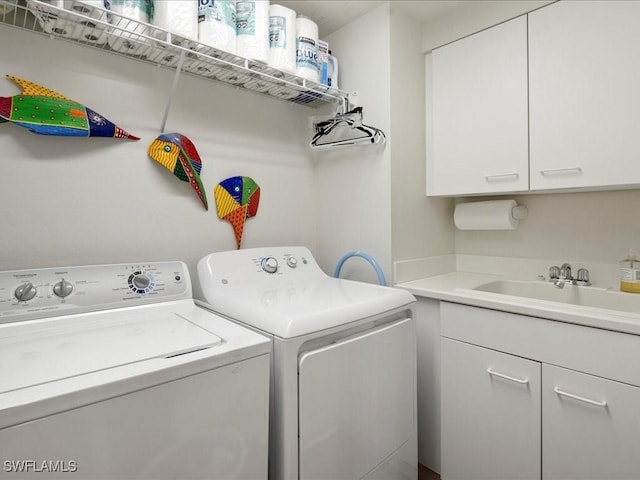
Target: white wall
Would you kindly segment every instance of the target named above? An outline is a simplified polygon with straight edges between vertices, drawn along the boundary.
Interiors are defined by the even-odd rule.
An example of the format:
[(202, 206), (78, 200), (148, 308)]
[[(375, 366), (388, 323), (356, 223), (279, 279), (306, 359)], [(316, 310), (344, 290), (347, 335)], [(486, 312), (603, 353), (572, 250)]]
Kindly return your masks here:
[[(630, 247), (640, 252), (640, 222), (636, 221), (637, 217), (636, 207), (640, 204), (640, 190), (580, 193), (544, 194), (513, 196), (519, 204), (527, 205), (529, 216), (521, 221), (517, 231), (456, 231), (456, 253), (536, 259), (559, 259), (576, 265), (582, 262), (613, 264), (626, 257)], [(464, 199), (464, 201), (480, 200), (485, 198)]]
[(393, 139), (391, 164), (392, 186), (392, 240), (394, 261), (449, 254), (454, 252), (454, 228), (452, 220), (453, 199), (426, 198), (425, 129), (425, 58), (420, 49), (421, 25), (401, 10), (394, 8), (391, 2), (391, 122)]
[[(0, 25), (0, 73), (15, 75), (41, 84), (89, 106), (142, 139), (136, 142), (112, 139), (51, 137), (36, 135), (9, 123), (0, 124), (1, 171), (0, 180), (0, 269), (178, 259), (187, 262), (192, 269), (199, 258), (208, 253), (236, 248), (231, 224), (217, 218), (213, 187), (228, 176), (243, 175), (253, 177), (262, 189), (258, 215), (246, 222), (242, 248), (271, 245), (300, 244), (315, 249), (316, 211), (313, 164), (307, 144), (310, 134), (306, 119), (314, 110), (186, 75), (181, 76), (177, 95), (173, 100), (166, 131), (183, 133), (193, 141), (203, 161), (202, 179), (209, 199), (209, 211), (204, 210), (192, 189), (146, 155), (148, 145), (158, 135), (174, 72), (141, 62)], [(12, 96), (20, 91), (13, 83), (0, 77), (0, 96)]]
[[(314, 154), (317, 194), (317, 255), (322, 267), (332, 272), (338, 259), (348, 251), (357, 250), (363, 251), (373, 256), (381, 266), (388, 281), (391, 281), (391, 221), (390, 198), (390, 171), (391, 139), (386, 145), (348, 147), (329, 151), (319, 151)], [(389, 44), (390, 26), (388, 5), (383, 5), (326, 38), (332, 51), (339, 61), (339, 86), (342, 91), (357, 92), (356, 104), (364, 107), (364, 123), (381, 129), (389, 135), (390, 129), (390, 48)], [(346, 262), (342, 270), (341, 277), (377, 283), (377, 278), (372, 268), (363, 260), (356, 258)]]

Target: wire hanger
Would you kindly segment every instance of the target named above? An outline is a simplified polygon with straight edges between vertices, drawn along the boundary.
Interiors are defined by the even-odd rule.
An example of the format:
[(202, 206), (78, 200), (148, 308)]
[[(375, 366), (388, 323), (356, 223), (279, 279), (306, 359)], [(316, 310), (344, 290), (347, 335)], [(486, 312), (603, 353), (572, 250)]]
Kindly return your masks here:
[[(344, 146), (365, 145), (373, 145), (383, 143), (387, 140), (383, 131), (377, 128), (366, 125), (362, 123), (363, 113), (362, 107), (357, 107), (344, 113), (338, 113), (333, 117), (327, 120), (320, 122), (315, 125), (315, 134), (310, 143), (310, 147), (314, 149), (327, 149)], [(345, 100), (341, 105), (343, 110), (347, 110), (348, 100)]]

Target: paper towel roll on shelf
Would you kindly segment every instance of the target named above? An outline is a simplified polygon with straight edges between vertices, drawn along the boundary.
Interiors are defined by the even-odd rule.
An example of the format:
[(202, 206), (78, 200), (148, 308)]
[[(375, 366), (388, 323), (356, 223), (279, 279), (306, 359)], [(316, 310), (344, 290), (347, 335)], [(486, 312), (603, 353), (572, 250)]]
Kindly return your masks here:
[(277, 4), (272, 4), (269, 8), (269, 56), (268, 61), (269, 65), (277, 69), (283, 70), (295, 74), (296, 72), (296, 11)]
[[(71, 38), (96, 45), (101, 45), (107, 42), (107, 36), (104, 24), (87, 20), (82, 20), (76, 25)], [(103, 10), (106, 8), (104, 0), (65, 0), (65, 8), (71, 11), (79, 13), (87, 17), (106, 23), (108, 22), (107, 13)]]
[(147, 54), (150, 48), (149, 41), (144, 37), (149, 35), (149, 27), (144, 24), (149, 24), (152, 5), (151, 0), (108, 0), (107, 5), (110, 12), (114, 12), (108, 15), (109, 21), (115, 28), (111, 28), (108, 40), (109, 46), (114, 50), (123, 53), (142, 56)]
[(236, 24), (235, 20), (236, 14), (235, 5), (235, 1), (227, 0), (200, 0), (198, 10), (198, 36), (199, 42), (224, 51), (234, 54), (236, 53)]
[(0, 16), (2, 16), (14, 10), (18, 2), (18, 0), (6, 0), (9, 2), (7, 3), (0, 4)]
[(300, 77), (310, 80), (317, 83), (320, 81), (320, 67), (318, 61), (318, 25), (310, 19), (306, 17), (299, 15), (296, 20), (296, 74)]
[(269, 56), (269, 0), (253, 0), (249, 1), (239, 0), (236, 3), (236, 49), (237, 55), (267, 63)]
[(47, 8), (30, 0), (27, 0), (27, 9), (33, 13), (42, 29), (49, 34), (54, 34), (66, 38), (72, 38), (76, 26), (73, 22), (69, 21), (68, 15), (63, 12), (65, 0), (43, 0), (41, 2), (63, 10), (61, 11)]
[(496, 200), (492, 201), (485, 201), (461, 203), (456, 205), (454, 213), (454, 222), (457, 228), (461, 230), (513, 230), (517, 228), (520, 220), (526, 218), (528, 211), (525, 206), (518, 206), (515, 200)]
[(179, 36), (171, 39), (173, 43), (189, 48), (189, 40), (198, 41), (198, 0), (154, 0), (153, 24), (164, 30), (168, 31)]

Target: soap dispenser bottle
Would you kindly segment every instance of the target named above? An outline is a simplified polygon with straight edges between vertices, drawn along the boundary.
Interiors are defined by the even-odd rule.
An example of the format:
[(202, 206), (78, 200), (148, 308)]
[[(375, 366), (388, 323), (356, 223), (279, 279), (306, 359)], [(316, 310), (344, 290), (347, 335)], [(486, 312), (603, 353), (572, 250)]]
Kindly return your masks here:
[(629, 250), (628, 257), (620, 262), (620, 290), (624, 292), (635, 293), (640, 293), (640, 261), (636, 259), (636, 254), (634, 250)]

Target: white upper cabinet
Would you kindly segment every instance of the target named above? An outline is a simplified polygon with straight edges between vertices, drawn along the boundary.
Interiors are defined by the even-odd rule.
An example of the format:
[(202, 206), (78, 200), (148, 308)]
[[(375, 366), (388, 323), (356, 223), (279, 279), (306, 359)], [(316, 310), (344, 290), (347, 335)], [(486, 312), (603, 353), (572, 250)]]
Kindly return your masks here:
[(484, 193), (528, 191), (528, 119), (527, 90), (527, 18), (522, 16), (439, 48), (433, 51), (431, 77), (432, 94), (428, 96), (431, 102), (433, 144), (427, 147), (431, 157), (427, 162), (427, 195), (459, 195)]
[(571, 0), (552, 4), (529, 14), (529, 84), (530, 106), (530, 190), (609, 187), (607, 188), (640, 183), (640, 1), (575, 1)]

